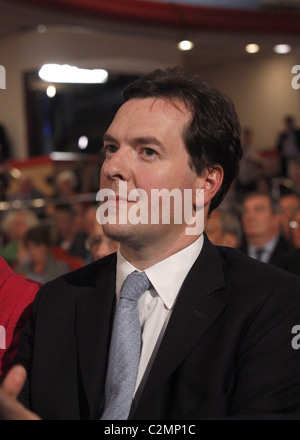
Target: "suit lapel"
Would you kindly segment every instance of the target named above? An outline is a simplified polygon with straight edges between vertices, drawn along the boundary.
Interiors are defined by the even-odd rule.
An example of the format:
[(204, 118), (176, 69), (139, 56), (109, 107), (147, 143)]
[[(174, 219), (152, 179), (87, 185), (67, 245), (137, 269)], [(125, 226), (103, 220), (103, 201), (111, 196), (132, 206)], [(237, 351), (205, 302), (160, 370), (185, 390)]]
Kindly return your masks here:
[(226, 305), (213, 297), (212, 293), (221, 288), (225, 285), (223, 273), (223, 261), (218, 252), (205, 236), (205, 239), (202, 251), (185, 280), (180, 291), (172, 314), (143, 390), (140, 397), (139, 402), (135, 402), (135, 407), (139, 405), (155, 388), (160, 386), (166, 379), (178, 366), (188, 354), (192, 348)]
[(83, 387), (86, 395), (90, 410), (90, 417), (95, 419), (99, 415), (101, 400), (104, 388), (106, 369), (106, 362), (108, 355), (110, 336), (114, 312), (115, 297), (116, 257), (114, 256), (110, 261), (108, 265), (102, 265), (99, 269), (94, 285), (89, 288), (84, 296), (82, 295), (77, 304), (77, 330), (78, 350), (79, 366), (81, 374)]

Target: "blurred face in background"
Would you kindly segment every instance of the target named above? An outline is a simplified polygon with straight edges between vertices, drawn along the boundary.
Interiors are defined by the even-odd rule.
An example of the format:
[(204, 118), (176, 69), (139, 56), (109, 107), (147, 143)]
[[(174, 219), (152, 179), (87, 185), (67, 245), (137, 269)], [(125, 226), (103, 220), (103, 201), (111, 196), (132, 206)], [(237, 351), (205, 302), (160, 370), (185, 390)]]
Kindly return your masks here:
[(96, 222), (93, 233), (87, 241), (88, 248), (92, 255), (93, 260), (95, 261), (108, 255), (116, 251), (118, 247), (118, 242), (106, 236), (103, 231), (101, 224), (97, 223)]
[(300, 199), (297, 195), (293, 194), (282, 196), (279, 202), (282, 211), (281, 218), (282, 229), (285, 236), (288, 237), (290, 232), (289, 223), (291, 217), (296, 207), (300, 205)]
[(291, 221), (289, 223), (290, 235), (290, 239), (292, 244), (296, 249), (300, 249), (300, 208), (293, 216)]
[(262, 243), (269, 241), (279, 233), (280, 227), (280, 218), (279, 214), (273, 212), (272, 204), (268, 196), (262, 195), (256, 195), (250, 197), (244, 201), (242, 218), (243, 228), (247, 239), (250, 243), (258, 240)]
[(31, 262), (34, 264), (43, 264), (46, 262), (49, 250), (48, 246), (46, 244), (40, 243), (36, 243), (32, 241), (28, 241), (26, 244), (26, 248)]

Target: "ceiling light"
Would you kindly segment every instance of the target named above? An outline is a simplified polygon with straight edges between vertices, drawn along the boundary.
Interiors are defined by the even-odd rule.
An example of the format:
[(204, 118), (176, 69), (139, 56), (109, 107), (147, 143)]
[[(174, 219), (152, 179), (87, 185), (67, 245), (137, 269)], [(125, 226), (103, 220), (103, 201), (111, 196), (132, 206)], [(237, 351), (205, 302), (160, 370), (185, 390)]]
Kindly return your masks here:
[(88, 145), (88, 137), (86, 136), (80, 136), (80, 138), (78, 140), (78, 148), (82, 150), (86, 149)]
[(49, 98), (53, 98), (56, 94), (56, 90), (55, 86), (51, 85), (47, 87), (46, 92), (46, 93)]
[(248, 44), (245, 48), (246, 52), (253, 54), (253, 53), (257, 53), (260, 49), (259, 45), (252, 43), (253, 44)]
[(99, 83), (103, 83), (107, 80), (108, 76), (108, 71), (101, 69), (87, 69), (79, 68), (75, 66), (66, 65), (50, 64), (46, 64), (42, 66), (39, 72), (39, 77), (45, 81), (49, 82), (68, 83), (87, 83), (92, 84)]
[(47, 27), (45, 25), (41, 24), (42, 25), (38, 25), (36, 29), (38, 33), (45, 33), (47, 29)]
[(193, 49), (194, 45), (195, 44), (191, 41), (187, 40), (183, 40), (179, 42), (177, 46), (178, 48), (179, 49), (183, 51), (187, 51)]
[(276, 44), (273, 49), (275, 53), (280, 54), (286, 54), (290, 52), (291, 50), (291, 46), (287, 44)]

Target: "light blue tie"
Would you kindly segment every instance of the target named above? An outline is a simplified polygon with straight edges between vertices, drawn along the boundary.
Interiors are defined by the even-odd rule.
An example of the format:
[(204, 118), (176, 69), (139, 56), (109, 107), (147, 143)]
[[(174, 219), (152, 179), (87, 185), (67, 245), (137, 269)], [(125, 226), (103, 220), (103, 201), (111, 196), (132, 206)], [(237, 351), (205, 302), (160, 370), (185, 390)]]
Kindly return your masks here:
[(138, 370), (141, 347), (141, 330), (138, 309), (138, 301), (142, 294), (150, 288), (150, 283), (145, 272), (138, 272), (136, 271), (127, 276), (122, 288), (119, 302), (115, 316), (110, 347), (108, 367), (105, 388), (105, 405), (101, 420), (127, 420), (132, 402)]

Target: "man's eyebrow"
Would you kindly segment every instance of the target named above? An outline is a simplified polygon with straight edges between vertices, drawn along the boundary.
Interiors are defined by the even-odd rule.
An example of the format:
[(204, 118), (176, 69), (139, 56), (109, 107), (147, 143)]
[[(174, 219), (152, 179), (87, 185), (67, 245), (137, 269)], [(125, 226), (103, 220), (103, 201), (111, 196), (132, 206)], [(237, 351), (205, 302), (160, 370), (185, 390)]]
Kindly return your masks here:
[[(156, 137), (152, 136), (140, 136), (142, 137), (137, 137), (132, 139), (131, 142), (133, 145), (139, 145), (137, 144), (144, 145), (155, 145), (159, 147), (164, 150), (165, 148), (162, 142), (157, 139)], [(118, 143), (118, 140), (111, 135), (107, 133), (105, 133), (103, 137), (103, 141), (109, 142)]]
[(110, 135), (111, 134), (105, 133), (103, 137), (103, 141), (114, 142), (114, 143), (118, 143), (117, 139)]
[(165, 149), (165, 148), (162, 142), (157, 139), (156, 137), (152, 136), (146, 136), (144, 137), (138, 137), (133, 139), (133, 143), (135, 144), (150, 145), (155, 145), (161, 148), (161, 149)]

